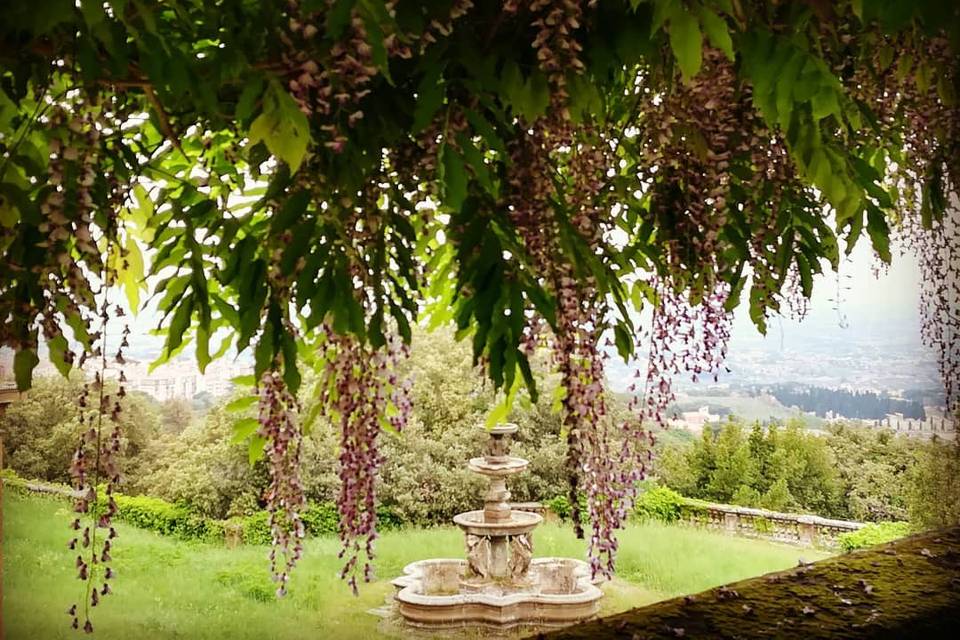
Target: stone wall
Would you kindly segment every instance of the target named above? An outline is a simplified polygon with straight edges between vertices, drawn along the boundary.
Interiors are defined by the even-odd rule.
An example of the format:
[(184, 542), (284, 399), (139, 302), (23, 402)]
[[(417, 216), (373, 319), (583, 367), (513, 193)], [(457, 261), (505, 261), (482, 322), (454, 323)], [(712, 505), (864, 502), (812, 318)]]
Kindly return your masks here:
[(665, 601), (535, 637), (547, 640), (667, 640), (678, 638), (753, 639), (878, 638), (956, 638), (960, 617), (960, 527), (905, 538), (891, 543), (835, 557), (696, 594)]
[(829, 519), (812, 515), (790, 514), (745, 507), (688, 500), (681, 508), (681, 521), (690, 525), (721, 531), (729, 534), (804, 546), (812, 546), (832, 549), (839, 546), (838, 538), (841, 534), (862, 528), (865, 523)]

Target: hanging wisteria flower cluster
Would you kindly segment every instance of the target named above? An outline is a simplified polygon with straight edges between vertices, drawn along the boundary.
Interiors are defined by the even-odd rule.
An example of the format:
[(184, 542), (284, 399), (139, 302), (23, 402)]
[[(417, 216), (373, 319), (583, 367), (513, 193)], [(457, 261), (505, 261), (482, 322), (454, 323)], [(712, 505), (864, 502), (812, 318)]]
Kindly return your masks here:
[(942, 219), (931, 224), (930, 228), (925, 228), (915, 219), (904, 224), (905, 244), (917, 256), (920, 268), (920, 302), (921, 336), (924, 343), (935, 351), (944, 387), (946, 405), (951, 412), (960, 411), (960, 205), (955, 201), (946, 211)]
[[(35, 239), (36, 246), (43, 249), (42, 263), (29, 268), (38, 276), (40, 301), (33, 307), (24, 299), (0, 299), (0, 314), (14, 319), (13, 323), (0, 325), (0, 344), (19, 350), (36, 349), (36, 337), (22, 338), (23, 334), (34, 335), (28, 328), (38, 319), (44, 337), (60, 360), (59, 367), (66, 372), (77, 358), (61, 329), (64, 322), (74, 328), (74, 337), (83, 344), (87, 342), (85, 314), (99, 314), (92, 283), (87, 274), (102, 272), (104, 267), (100, 249), (97, 245), (98, 234), (105, 234), (107, 239), (116, 238), (116, 213), (125, 197), (126, 189), (116, 176), (110, 160), (105, 157), (109, 142), (105, 138), (109, 132), (115, 132), (123, 115), (117, 104), (108, 103), (96, 95), (88, 95), (74, 89), (65, 95), (52, 97), (40, 96), (41, 104), (37, 106), (38, 118), (50, 134), (48, 163), (46, 167), (45, 190), (39, 205), (41, 220), (37, 229), (41, 236)], [(8, 263), (0, 267), (0, 277), (12, 279), (25, 268), (22, 264)], [(95, 198), (103, 198), (106, 203), (95, 204)]]
[[(896, 204), (901, 217), (893, 233), (902, 248), (914, 254), (920, 266), (920, 301), (921, 337), (924, 344), (935, 350), (949, 412), (960, 411), (960, 297), (960, 136), (960, 108), (955, 99), (949, 104), (944, 98), (941, 85), (926, 76), (928, 72), (916, 66), (922, 60), (946, 74), (939, 80), (948, 86), (956, 81), (949, 44), (944, 37), (918, 42), (912, 33), (894, 38), (880, 38), (868, 64), (852, 72), (851, 91), (859, 99), (871, 105), (877, 114), (877, 131), (890, 135), (897, 131), (897, 115), (902, 113), (909, 126), (903, 133), (903, 145), (888, 151), (895, 161), (888, 178), (897, 196)], [(930, 199), (940, 197), (924, 185), (930, 178), (944, 185), (945, 200), (936, 204)]]
[[(896, 178), (906, 194), (902, 204), (903, 219), (898, 230), (904, 246), (915, 254), (920, 266), (920, 301), (921, 339), (936, 352), (948, 411), (960, 412), (960, 277), (960, 104), (946, 104), (935, 86), (921, 87), (915, 76), (907, 76), (897, 89), (904, 110), (912, 126), (905, 142), (903, 165)], [(938, 175), (945, 185), (946, 201), (940, 204), (942, 214), (934, 216), (929, 194), (925, 194), (921, 180)], [(943, 69), (950, 69), (951, 54), (946, 39), (933, 39), (923, 52), (913, 52), (940, 63)], [(900, 51), (901, 56), (909, 55), (910, 49)]]
[[(106, 297), (108, 284), (104, 284), (104, 301), (99, 309), (100, 327), (93, 339), (89, 355), (100, 359), (92, 382), (85, 383), (78, 401), (81, 434), (69, 469), (75, 491), (74, 510), (76, 516), (69, 526), (75, 535), (68, 543), (69, 550), (77, 552), (75, 563), (79, 578), (84, 584), (82, 598), (68, 609), (72, 628), (79, 630), (81, 617), (84, 621), (82, 628), (86, 633), (93, 633), (90, 609), (97, 606), (102, 598), (112, 593), (111, 582), (116, 574), (110, 564), (112, 560), (111, 551), (118, 534), (111, 521), (118, 509), (114, 495), (120, 481), (118, 458), (122, 445), (121, 416), (126, 380), (123, 370), (119, 369), (118, 386), (114, 393), (107, 392), (108, 353), (107, 331), (112, 311)], [(123, 350), (128, 346), (129, 326), (125, 326), (113, 360), (119, 366), (124, 364)], [(125, 314), (118, 305), (113, 311), (118, 318)], [(105, 419), (112, 427), (109, 432)]]
[[(614, 530), (622, 526), (637, 484), (622, 481), (627, 471), (610, 449), (612, 442), (605, 392), (604, 362), (609, 356), (598, 347), (606, 325), (607, 302), (593, 277), (581, 275), (562, 253), (560, 225), (555, 208), (555, 199), (560, 199), (569, 224), (591, 253), (597, 251), (612, 224), (608, 205), (601, 204), (607, 172), (612, 163), (609, 144), (590, 126), (573, 127), (565, 102), (568, 73), (579, 74), (584, 70), (576, 34), (581, 26), (583, 6), (578, 2), (541, 2), (530, 5), (532, 25), (538, 34), (532, 44), (539, 64), (552, 86), (555, 104), (551, 114), (534, 123), (510, 148), (508, 210), (536, 270), (556, 299), (556, 321), (550, 340), (553, 362), (560, 374), (563, 387), (563, 424), (568, 442), (567, 467), (573, 524), (578, 537), (584, 536), (579, 497), (585, 494), (592, 531), (588, 543), (593, 575), (612, 575), (617, 544)], [(557, 194), (553, 164), (565, 166), (567, 188)], [(528, 345), (535, 340), (534, 324), (528, 323)], [(511, 3), (505, 9), (515, 11), (519, 8)]]
[(398, 432), (406, 425), (412, 407), (409, 396), (409, 384), (398, 379), (397, 368), (400, 361), (409, 355), (409, 347), (396, 337), (390, 337), (386, 346), (375, 349), (349, 334), (338, 334), (329, 327), (323, 327), (326, 338), (320, 350), (325, 363), (317, 388), (321, 391), (317, 401), (324, 416), (339, 428), (340, 436), (339, 468), (340, 486), (337, 502), (340, 514), (340, 539), (344, 546), (339, 557), (347, 557), (341, 573), (356, 594), (361, 564), (363, 580), (373, 580), (372, 560), (375, 556), (375, 542), (377, 538), (376, 486), (383, 459), (377, 439), (384, 425)]
[(306, 504), (300, 469), (302, 436), (299, 421), (299, 403), (289, 392), (279, 372), (275, 370), (267, 370), (258, 383), (258, 436), (264, 439), (270, 482), (264, 494), (268, 512), (272, 538), (272, 547), (269, 555), (272, 579), (278, 583), (276, 591), (278, 598), (286, 594), (291, 571), (302, 555), (305, 530), (301, 517), (301, 513)]

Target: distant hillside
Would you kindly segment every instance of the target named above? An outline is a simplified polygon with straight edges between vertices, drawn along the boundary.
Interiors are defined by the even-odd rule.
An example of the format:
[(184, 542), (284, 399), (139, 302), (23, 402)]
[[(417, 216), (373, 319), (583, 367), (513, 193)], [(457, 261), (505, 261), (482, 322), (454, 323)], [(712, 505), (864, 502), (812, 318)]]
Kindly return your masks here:
[(754, 394), (770, 394), (785, 406), (796, 406), (806, 412), (814, 412), (817, 416), (826, 417), (828, 412), (851, 419), (883, 419), (887, 414), (901, 413), (907, 418), (923, 420), (926, 416), (922, 403), (916, 400), (893, 397), (888, 394), (868, 391), (851, 391), (843, 389), (833, 389), (815, 386), (779, 384), (774, 386), (754, 387)]
[(724, 416), (731, 414), (748, 423), (758, 421), (764, 424), (771, 421), (784, 422), (791, 419), (801, 419), (808, 428), (821, 429), (824, 425), (823, 419), (786, 406), (770, 395), (751, 395), (740, 393), (723, 393), (715, 389), (708, 389), (705, 396), (692, 393), (680, 395), (675, 406), (681, 411), (694, 410), (703, 406), (708, 406), (713, 414)]

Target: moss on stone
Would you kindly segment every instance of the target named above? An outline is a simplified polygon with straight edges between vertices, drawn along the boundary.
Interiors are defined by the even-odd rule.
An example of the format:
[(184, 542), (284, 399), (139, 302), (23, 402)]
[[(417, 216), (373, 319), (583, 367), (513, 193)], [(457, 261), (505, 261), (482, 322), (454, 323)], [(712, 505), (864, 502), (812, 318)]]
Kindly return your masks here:
[(692, 596), (682, 597), (538, 636), (550, 640), (598, 639), (711, 638), (954, 638), (960, 635), (960, 527), (919, 535), (780, 572), (754, 578)]

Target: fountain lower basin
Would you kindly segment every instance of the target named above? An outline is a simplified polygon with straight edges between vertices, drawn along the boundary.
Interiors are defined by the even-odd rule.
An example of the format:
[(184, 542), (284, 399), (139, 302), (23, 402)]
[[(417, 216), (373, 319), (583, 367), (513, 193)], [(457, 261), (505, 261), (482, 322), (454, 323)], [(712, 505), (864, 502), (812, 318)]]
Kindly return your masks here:
[(531, 560), (524, 584), (494, 581), (478, 582), (471, 579), (467, 561), (457, 559), (431, 559), (414, 562), (404, 568), (404, 575), (393, 581), (398, 611), (409, 625), (425, 628), (453, 628), (479, 625), (500, 628), (528, 625), (543, 627), (559, 627), (594, 617), (597, 613), (602, 592), (591, 582), (589, 564), (576, 559), (544, 557)]
[(427, 629), (438, 629), (483, 626), (501, 629), (520, 626), (539, 627), (560, 627), (593, 618), (598, 612), (602, 592), (592, 583), (590, 568), (586, 562), (570, 558), (533, 558), (533, 531), (544, 519), (538, 514), (511, 508), (505, 479), (525, 470), (529, 461), (509, 455), (510, 436), (518, 430), (515, 424), (501, 424), (490, 430), (490, 438), (484, 456), (470, 459), (467, 466), (471, 470), (488, 478), (488, 487), (483, 497), (484, 508), (457, 514), (453, 521), (465, 534), (466, 559), (429, 559), (415, 562), (405, 567), (403, 575), (393, 581), (396, 612), (407, 625)]

